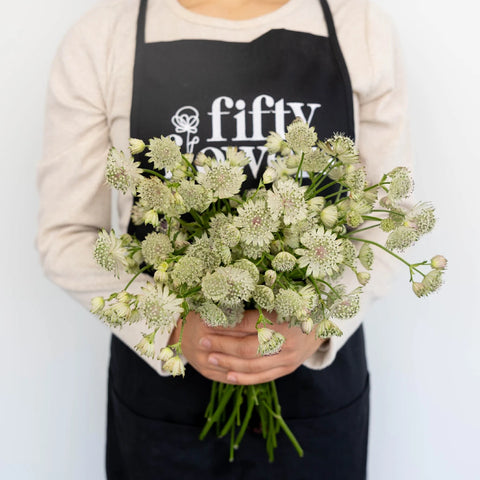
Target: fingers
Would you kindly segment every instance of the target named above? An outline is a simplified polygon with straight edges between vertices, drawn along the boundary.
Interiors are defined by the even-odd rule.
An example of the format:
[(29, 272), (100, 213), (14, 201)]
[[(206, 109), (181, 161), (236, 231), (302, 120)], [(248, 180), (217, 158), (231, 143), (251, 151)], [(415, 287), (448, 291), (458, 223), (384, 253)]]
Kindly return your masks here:
[(239, 357), (246, 359), (252, 359), (257, 358), (258, 339), (256, 333), (254, 334), (241, 336), (219, 335), (209, 335), (205, 336), (200, 339), (200, 346), (207, 352), (217, 352), (221, 354), (226, 354), (230, 356)]

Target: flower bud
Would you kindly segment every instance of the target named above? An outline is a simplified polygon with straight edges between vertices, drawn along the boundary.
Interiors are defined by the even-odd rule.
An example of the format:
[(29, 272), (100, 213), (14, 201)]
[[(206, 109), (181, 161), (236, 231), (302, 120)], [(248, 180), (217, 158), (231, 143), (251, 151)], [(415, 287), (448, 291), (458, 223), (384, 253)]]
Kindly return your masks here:
[(370, 278), (370, 273), (366, 272), (358, 272), (356, 276), (359, 283), (363, 286), (364, 286), (369, 282)]
[(267, 342), (273, 337), (274, 331), (271, 329), (264, 327), (257, 329), (257, 333), (259, 344), (263, 344)]
[(165, 347), (161, 349), (159, 354), (157, 358), (159, 360), (166, 362), (171, 359), (174, 355), (174, 353), (172, 349), (168, 347)]
[(121, 291), (117, 296), (117, 300), (118, 302), (127, 303), (127, 304), (129, 303), (131, 299), (131, 295), (127, 292), (125, 291)]
[(156, 331), (154, 331), (149, 334), (143, 334), (143, 339), (136, 345), (134, 347), (140, 354), (150, 358), (154, 358), (155, 352), (155, 347), (154, 342)]
[(292, 271), (295, 267), (296, 263), (296, 259), (295, 256), (288, 252), (283, 251), (278, 253), (272, 260), (272, 267), (278, 272)]
[(160, 284), (164, 284), (168, 282), (169, 275), (168, 274), (166, 271), (158, 270), (157, 270), (154, 275), (154, 281)]
[(178, 355), (171, 358), (163, 364), (163, 369), (171, 373), (172, 376), (177, 376), (181, 375), (184, 376), (185, 374), (185, 367), (181, 359)]
[(141, 153), (145, 149), (146, 145), (145, 144), (142, 140), (134, 138), (130, 138), (129, 141), (129, 146), (131, 154), (134, 155)]
[(309, 334), (310, 334), (313, 328), (313, 322), (312, 318), (309, 317), (301, 323), (301, 328), (303, 333), (308, 335)]
[(264, 184), (269, 184), (273, 182), (277, 179), (278, 175), (275, 169), (274, 168), (269, 166), (265, 171), (263, 175), (263, 180)]
[(94, 298), (91, 301), (91, 307), (90, 311), (94, 314), (97, 314), (103, 311), (105, 305), (105, 301), (103, 297), (99, 296)]
[(441, 255), (435, 255), (431, 260), (431, 267), (436, 270), (443, 270), (446, 268), (447, 264), (447, 259)]
[(338, 220), (338, 211), (335, 205), (329, 205), (321, 211), (320, 216), (320, 218), (322, 222), (327, 228), (331, 228), (335, 225)]
[(319, 196), (321, 197), (314, 197), (307, 201), (307, 203), (313, 211), (319, 212), (320, 211), (324, 209), (326, 200), (324, 199), (326, 198)]
[(421, 282), (413, 282), (412, 285), (412, 289), (415, 295), (420, 298), (421, 297), (426, 295), (427, 294), (426, 290), (424, 286)]
[(154, 210), (153, 209), (146, 212), (143, 219), (145, 224), (150, 224), (155, 227), (158, 227), (160, 223), (158, 213)]
[(275, 271), (273, 270), (267, 270), (264, 275), (264, 281), (266, 286), (271, 287), (272, 287), (276, 280), (277, 275)]

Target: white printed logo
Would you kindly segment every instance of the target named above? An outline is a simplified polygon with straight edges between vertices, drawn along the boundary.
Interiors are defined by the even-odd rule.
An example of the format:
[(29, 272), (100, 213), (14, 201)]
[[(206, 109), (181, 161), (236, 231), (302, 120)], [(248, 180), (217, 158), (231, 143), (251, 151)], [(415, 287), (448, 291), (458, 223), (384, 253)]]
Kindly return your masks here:
[[(257, 144), (265, 141), (265, 135), (269, 133), (263, 131), (263, 119), (269, 116), (275, 124), (275, 131), (281, 135), (285, 135), (287, 115), (291, 121), (295, 117), (299, 117), (310, 125), (317, 110), (321, 107), (321, 103), (287, 102), (283, 99), (275, 100), (271, 95), (261, 94), (254, 98), (247, 110), (247, 102), (241, 98), (236, 100), (227, 96), (220, 96), (213, 100), (208, 114), (211, 118), (211, 136), (205, 139), (205, 143), (219, 143), (226, 145), (241, 142), (253, 142), (257, 145), (238, 145), (239, 149), (244, 151), (251, 160), (249, 167), (254, 178), (257, 178), (258, 172), (267, 152), (266, 146)], [(180, 146), (185, 144), (187, 153), (193, 153), (194, 146), (201, 141), (197, 135), (200, 120), (198, 110), (191, 106), (184, 106), (177, 110), (171, 121), (175, 128), (175, 134), (169, 135)], [(213, 145), (208, 145), (200, 150), (200, 151), (221, 161), (225, 160), (226, 147), (219, 148)], [(231, 138), (226, 138), (222, 129), (223, 119), (227, 117), (233, 118), (235, 122), (235, 135)], [(275, 155), (267, 156), (268, 163), (273, 159)], [(186, 134), (186, 140), (179, 134)], [(247, 132), (251, 132), (250, 137)]]

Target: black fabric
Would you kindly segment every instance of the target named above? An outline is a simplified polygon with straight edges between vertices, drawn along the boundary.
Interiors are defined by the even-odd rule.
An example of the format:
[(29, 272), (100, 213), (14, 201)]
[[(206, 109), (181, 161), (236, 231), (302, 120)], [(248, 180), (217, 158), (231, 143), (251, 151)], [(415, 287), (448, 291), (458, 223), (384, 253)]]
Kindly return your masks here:
[[(210, 392), (210, 382), (188, 366), (185, 378), (162, 377), (116, 337), (112, 335), (108, 390), (107, 475), (110, 480), (137, 479), (146, 480), (173, 477), (187, 479), (203, 475), (207, 479), (265, 479), (279, 474), (279, 478), (360, 480), (365, 478), (368, 425), (368, 374), (365, 356), (363, 330), (361, 326), (345, 344), (330, 367), (317, 371), (302, 366), (293, 373), (276, 381), (284, 417), (304, 448), (306, 456), (300, 460), (287, 438), (281, 435), (274, 464), (268, 464), (263, 439), (250, 428), (232, 464), (228, 462), (228, 439), (216, 439), (213, 434), (200, 443), (198, 438)], [(236, 145), (260, 161), (248, 174), (247, 187), (255, 186), (267, 164), (267, 156), (263, 147), (266, 136), (271, 129), (281, 132), (299, 113), (315, 127), (321, 139), (340, 131), (354, 138), (352, 89), (327, 2), (320, 0), (330, 36), (324, 37), (285, 30), (272, 30), (251, 42), (243, 43), (202, 40), (183, 40), (168, 42), (144, 43), (147, 1), (141, 0), (138, 20), (130, 136), (147, 140), (155, 136), (170, 135), (187, 150), (222, 155), (221, 146)], [(129, 232), (142, 238), (146, 230), (130, 223)], [(145, 168), (152, 168), (145, 157), (142, 161)]]

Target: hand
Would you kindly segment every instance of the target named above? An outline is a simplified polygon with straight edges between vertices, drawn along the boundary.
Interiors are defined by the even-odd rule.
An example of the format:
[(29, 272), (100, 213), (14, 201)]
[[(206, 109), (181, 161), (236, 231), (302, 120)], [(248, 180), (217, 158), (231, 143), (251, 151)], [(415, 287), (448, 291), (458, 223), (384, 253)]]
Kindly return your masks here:
[[(279, 324), (275, 323), (276, 317), (275, 313), (264, 312), (265, 316), (275, 324), (269, 327), (286, 336), (286, 340), (281, 350), (278, 354), (270, 356), (261, 356), (257, 354), (258, 344), (257, 332), (255, 326), (259, 313), (255, 310), (247, 310), (240, 324), (232, 328), (208, 327), (198, 314), (190, 312), (187, 318), (182, 341), (182, 350), (189, 363), (201, 374), (209, 379), (227, 383), (247, 385), (267, 382), (291, 373), (319, 348), (324, 340), (315, 338), (315, 332), (305, 336), (298, 327), (289, 328), (285, 323)], [(171, 343), (178, 341), (180, 326), (172, 334)]]

